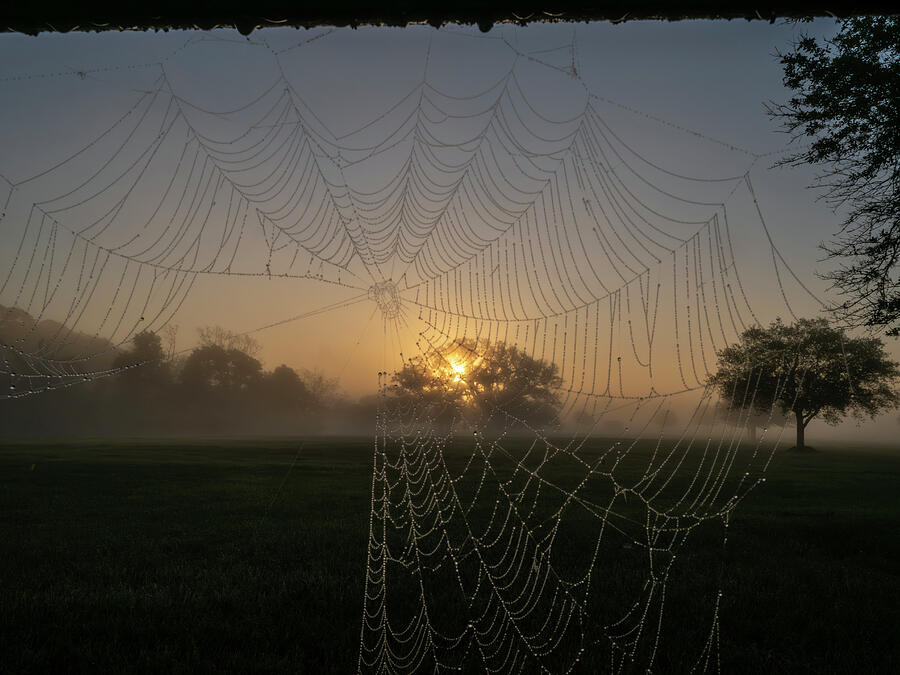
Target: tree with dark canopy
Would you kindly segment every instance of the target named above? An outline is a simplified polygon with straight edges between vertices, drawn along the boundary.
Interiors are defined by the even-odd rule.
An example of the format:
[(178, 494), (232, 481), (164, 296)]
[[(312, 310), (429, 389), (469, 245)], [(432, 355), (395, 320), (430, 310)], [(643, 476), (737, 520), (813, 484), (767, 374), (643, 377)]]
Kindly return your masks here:
[(778, 54), (784, 69), (784, 84), (795, 93), (787, 103), (769, 105), (769, 115), (781, 121), (794, 140), (806, 138), (811, 145), (784, 158), (778, 164), (797, 165), (809, 164), (822, 167), (815, 184), (825, 190), (824, 195), (831, 208), (845, 210), (845, 219), (833, 242), (820, 245), (828, 257), (838, 261), (838, 268), (822, 276), (831, 281), (844, 299), (831, 309), (848, 326), (886, 327), (889, 335), (900, 335), (900, 135), (900, 16), (851, 18), (842, 22), (837, 36), (822, 43), (807, 35), (798, 40), (789, 53)]
[(161, 338), (153, 332), (143, 331), (133, 336), (130, 350), (117, 354), (112, 367), (123, 370), (108, 382), (99, 383), (98, 388), (107, 396), (103, 408), (106, 424), (114, 428), (141, 430), (151, 429), (159, 423), (160, 418), (168, 417), (167, 410), (171, 404), (173, 384), (172, 372), (163, 348)]
[(185, 362), (181, 375), (182, 384), (192, 393), (227, 397), (247, 390), (257, 384), (262, 376), (262, 368), (260, 362), (248, 354), (238, 349), (226, 349), (216, 344), (195, 348)]
[(430, 416), (449, 423), (453, 420), (463, 420), (476, 427), (495, 426), (510, 427), (524, 423), (535, 428), (559, 425), (560, 400), (557, 391), (562, 383), (556, 364), (532, 357), (515, 346), (500, 341), (492, 343), (463, 340), (454, 343), (452, 347), (409, 360), (392, 378), (394, 397), (427, 410)]
[(888, 359), (882, 341), (874, 337), (852, 338), (823, 319), (802, 319), (791, 325), (786, 325), (779, 319), (766, 328), (753, 326), (742, 333), (740, 341), (725, 348), (718, 355), (718, 371), (708, 379), (708, 384), (717, 389), (727, 406), (737, 409), (750, 409), (767, 415), (772, 409), (793, 414), (796, 420), (796, 449), (805, 449), (805, 428), (812, 419), (820, 417), (828, 424), (835, 425), (848, 415), (860, 420), (886, 409), (897, 407), (900, 397), (893, 385), (900, 375), (899, 364)]
[(295, 426), (300, 419), (304, 420), (315, 406), (315, 400), (312, 394), (298, 373), (283, 363), (270, 372), (264, 372), (255, 387), (250, 393), (253, 397), (255, 413), (264, 427), (271, 431)]
[(161, 339), (157, 334), (147, 331), (143, 331), (133, 336), (131, 350), (119, 354), (113, 362), (113, 369), (124, 369), (117, 379), (121, 383), (128, 383), (129, 387), (133, 388), (158, 386), (159, 382), (168, 380), (168, 367)]

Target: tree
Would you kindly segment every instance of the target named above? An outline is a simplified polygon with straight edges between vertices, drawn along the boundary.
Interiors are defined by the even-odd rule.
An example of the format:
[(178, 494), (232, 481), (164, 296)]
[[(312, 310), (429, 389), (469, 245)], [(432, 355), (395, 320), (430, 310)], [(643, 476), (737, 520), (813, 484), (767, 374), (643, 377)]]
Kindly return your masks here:
[(739, 341), (718, 353), (718, 370), (707, 381), (730, 406), (765, 413), (774, 409), (793, 414), (796, 420), (797, 449), (805, 449), (804, 432), (809, 422), (818, 416), (834, 426), (848, 415), (858, 419), (873, 417), (882, 410), (897, 407), (900, 397), (892, 385), (900, 375), (899, 364), (888, 359), (882, 341), (875, 337), (852, 338), (823, 319), (802, 319), (791, 325), (784, 325), (779, 318), (767, 328), (753, 326), (743, 332)]
[(297, 418), (311, 407), (314, 400), (312, 395), (299, 375), (291, 368), (282, 364), (270, 372), (264, 373), (259, 384), (259, 398), (264, 410), (270, 417)]
[(227, 350), (236, 350), (244, 353), (252, 357), (256, 357), (261, 350), (261, 346), (257, 340), (251, 336), (245, 333), (234, 333), (220, 326), (206, 326), (198, 330), (199, 337), (201, 346), (217, 346)]
[(311, 369), (302, 368), (300, 375), (306, 388), (309, 392), (315, 404), (321, 408), (332, 407), (337, 404), (341, 396), (339, 379), (326, 377), (323, 372), (317, 369)]
[(557, 390), (562, 384), (557, 365), (530, 356), (516, 347), (500, 341), (492, 343), (461, 340), (445, 350), (435, 350), (426, 356), (411, 359), (392, 378), (394, 395), (428, 408), (430, 415), (445, 418), (459, 417), (476, 426), (495, 425), (509, 426), (521, 422), (540, 427), (559, 425), (560, 402)]
[(183, 402), (176, 412), (189, 427), (213, 430), (217, 432), (243, 430), (259, 422), (260, 388), (263, 377), (261, 364), (258, 360), (238, 349), (227, 349), (221, 346), (211, 344), (194, 349), (185, 361), (179, 377)]
[(195, 394), (215, 394), (227, 396), (233, 396), (252, 388), (261, 378), (261, 363), (248, 354), (238, 349), (226, 349), (217, 345), (208, 345), (195, 348), (185, 362), (181, 375), (182, 384)]
[(159, 335), (148, 331), (143, 331), (133, 336), (131, 349), (117, 354), (112, 367), (122, 370), (111, 381), (98, 383), (99, 393), (105, 398), (99, 410), (106, 427), (132, 430), (151, 429), (158, 432), (162, 420), (166, 418), (172, 392), (172, 374)]
[(784, 84), (795, 92), (787, 104), (769, 104), (769, 115), (782, 121), (792, 140), (807, 138), (812, 144), (782, 159), (779, 164), (797, 165), (808, 164), (822, 167), (815, 181), (832, 209), (846, 208), (846, 216), (834, 241), (820, 245), (829, 258), (838, 260), (838, 269), (824, 275), (844, 299), (832, 308), (845, 325), (886, 327), (889, 335), (900, 335), (900, 173), (900, 16), (886, 17), (861, 17), (844, 20), (836, 37), (821, 43), (807, 35), (795, 43), (791, 52), (778, 55), (784, 68)]
[(113, 363), (113, 368), (122, 369), (116, 380), (119, 389), (128, 396), (144, 396), (157, 395), (169, 382), (170, 373), (160, 337), (156, 334), (148, 331), (143, 331), (133, 336), (131, 350), (118, 354)]

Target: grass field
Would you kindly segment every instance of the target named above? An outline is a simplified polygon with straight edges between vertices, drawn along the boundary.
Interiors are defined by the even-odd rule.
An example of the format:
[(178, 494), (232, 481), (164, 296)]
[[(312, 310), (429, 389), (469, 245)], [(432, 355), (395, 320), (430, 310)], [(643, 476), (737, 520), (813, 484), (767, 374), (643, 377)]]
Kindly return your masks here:
[[(0, 457), (0, 673), (106, 672), (187, 673), (255, 672), (354, 673), (358, 650), (371, 481), (372, 439), (308, 440), (298, 457), (296, 441), (104, 442), (4, 444)], [(777, 454), (764, 483), (740, 505), (730, 527), (721, 621), (723, 673), (900, 673), (900, 451), (879, 453), (861, 448), (824, 448), (815, 454)], [(690, 665), (662, 656), (658, 672), (681, 672)], [(685, 615), (684, 625), (700, 631), (708, 628)]]

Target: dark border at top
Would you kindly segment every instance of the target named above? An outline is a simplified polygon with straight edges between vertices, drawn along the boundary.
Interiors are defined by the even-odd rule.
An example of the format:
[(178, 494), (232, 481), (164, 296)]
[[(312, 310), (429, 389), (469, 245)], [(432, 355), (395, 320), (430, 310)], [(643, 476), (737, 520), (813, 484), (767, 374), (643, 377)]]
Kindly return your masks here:
[(872, 2), (834, 2), (827, 4), (790, 0), (782, 4), (731, 4), (707, 0), (666, 2), (658, 0), (602, 3), (562, 1), (556, 3), (516, 2), (475, 2), (471, 0), (386, 0), (377, 4), (351, 0), (331, 3), (276, 0), (193, 0), (6, 0), (0, 3), (0, 30), (30, 34), (77, 31), (201, 29), (232, 27), (246, 35), (256, 28), (271, 26), (289, 26), (300, 27), (428, 24), (437, 27), (445, 23), (476, 24), (485, 32), (496, 23), (569, 22), (605, 21), (618, 22), (631, 20), (738, 19), (774, 21), (779, 18), (843, 17), (878, 13), (879, 4)]

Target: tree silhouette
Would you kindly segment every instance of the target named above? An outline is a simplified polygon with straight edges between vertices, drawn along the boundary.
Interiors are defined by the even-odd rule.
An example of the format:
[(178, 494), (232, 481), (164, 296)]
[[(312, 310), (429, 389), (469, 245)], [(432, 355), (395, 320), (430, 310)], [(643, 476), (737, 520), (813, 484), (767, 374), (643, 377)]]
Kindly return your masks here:
[(113, 368), (122, 368), (121, 372), (106, 385), (101, 384), (100, 388), (108, 397), (104, 409), (107, 424), (118, 428), (150, 429), (158, 425), (160, 417), (165, 415), (170, 403), (173, 385), (172, 374), (159, 336), (153, 332), (143, 331), (133, 336), (131, 349), (117, 355), (113, 363)]
[(257, 414), (268, 421), (268, 426), (289, 424), (294, 424), (309, 412), (314, 402), (314, 397), (296, 371), (285, 365), (280, 365), (271, 372), (263, 373), (256, 387), (255, 406), (258, 410)]
[(235, 333), (220, 326), (206, 326), (197, 330), (200, 341), (200, 346), (217, 346), (227, 350), (237, 350), (255, 358), (261, 352), (261, 346), (255, 338), (245, 333)]
[(560, 401), (557, 391), (562, 384), (556, 365), (530, 356), (516, 347), (500, 341), (492, 343), (463, 340), (444, 350), (434, 350), (427, 355), (411, 359), (392, 378), (394, 396), (410, 404), (425, 408), (433, 418), (450, 423), (454, 420), (463, 420), (476, 427), (526, 425), (537, 427), (555, 426), (559, 424)]
[(113, 362), (113, 367), (125, 369), (119, 376), (119, 380), (136, 386), (147, 385), (166, 378), (167, 374), (166, 357), (163, 348), (161, 338), (155, 333), (144, 331), (133, 336), (131, 350), (119, 354)]
[(226, 349), (217, 345), (207, 345), (195, 349), (187, 359), (181, 373), (181, 381), (186, 388), (194, 393), (210, 394), (224, 396), (232, 396), (242, 391), (246, 391), (257, 384), (262, 374), (261, 363), (248, 354), (238, 349)]
[(255, 405), (252, 394), (262, 377), (261, 363), (239, 349), (226, 349), (217, 345), (207, 345), (195, 349), (186, 359), (180, 375), (181, 394), (185, 399), (185, 406), (192, 414), (193, 423), (216, 428), (231, 428), (247, 419), (250, 407)]
[(779, 318), (767, 328), (750, 327), (741, 334), (741, 340), (718, 353), (718, 370), (708, 380), (729, 406), (754, 410), (765, 415), (774, 409), (795, 415), (797, 431), (796, 449), (805, 449), (804, 431), (810, 420), (820, 416), (827, 423), (835, 425), (848, 415), (858, 419), (875, 416), (880, 410), (897, 407), (900, 397), (892, 385), (899, 376), (898, 363), (888, 360), (882, 341), (874, 337), (852, 338), (823, 319), (802, 319), (791, 325), (784, 325)]
[(842, 22), (838, 36), (821, 44), (810, 36), (803, 36), (789, 53), (779, 54), (784, 70), (784, 84), (795, 92), (787, 104), (769, 104), (769, 115), (780, 120), (795, 139), (804, 137), (812, 142), (806, 148), (786, 157), (779, 164), (801, 165), (808, 164), (822, 167), (815, 184), (825, 189), (825, 198), (833, 208), (845, 208), (847, 214), (836, 241), (821, 248), (841, 263), (837, 270), (825, 275), (846, 298), (833, 309), (848, 325), (886, 326), (890, 335), (900, 334), (900, 173), (900, 48), (900, 16), (850, 18)]
[(341, 397), (340, 384), (338, 379), (327, 377), (321, 370), (303, 368), (300, 372), (300, 376), (309, 393), (313, 400), (314, 405), (321, 407), (332, 407), (338, 404)]

